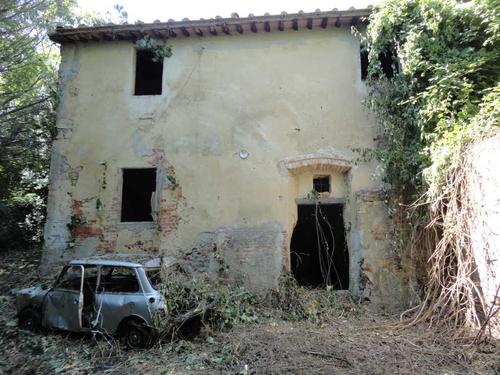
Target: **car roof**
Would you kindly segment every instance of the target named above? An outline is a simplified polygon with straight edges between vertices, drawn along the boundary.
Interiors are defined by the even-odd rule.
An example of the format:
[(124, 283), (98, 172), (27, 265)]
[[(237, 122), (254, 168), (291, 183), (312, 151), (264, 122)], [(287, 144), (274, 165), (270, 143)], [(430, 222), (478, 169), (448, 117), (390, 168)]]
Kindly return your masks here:
[(161, 257), (156, 255), (142, 254), (133, 254), (118, 253), (114, 254), (108, 254), (72, 260), (67, 263), (70, 265), (96, 265), (113, 266), (134, 267), (155, 268), (159, 268), (163, 265), (168, 267), (178, 262), (176, 258), (172, 256), (163, 256)]

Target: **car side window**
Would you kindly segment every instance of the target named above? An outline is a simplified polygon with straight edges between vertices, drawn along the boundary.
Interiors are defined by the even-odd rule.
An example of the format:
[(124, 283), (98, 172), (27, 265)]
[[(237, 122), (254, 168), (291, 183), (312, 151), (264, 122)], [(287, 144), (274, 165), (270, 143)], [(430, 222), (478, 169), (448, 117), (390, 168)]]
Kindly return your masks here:
[(129, 293), (139, 292), (139, 283), (136, 274), (135, 269), (131, 267), (115, 266), (103, 266), (101, 269), (101, 274), (99, 288), (98, 287), (99, 292)]
[(69, 266), (64, 268), (61, 274), (55, 283), (54, 288), (61, 289), (80, 291), (81, 284), (82, 268), (81, 266)]
[(146, 271), (147, 276), (151, 286), (156, 290), (161, 286), (162, 281), (161, 274), (161, 270), (159, 269), (151, 269)]

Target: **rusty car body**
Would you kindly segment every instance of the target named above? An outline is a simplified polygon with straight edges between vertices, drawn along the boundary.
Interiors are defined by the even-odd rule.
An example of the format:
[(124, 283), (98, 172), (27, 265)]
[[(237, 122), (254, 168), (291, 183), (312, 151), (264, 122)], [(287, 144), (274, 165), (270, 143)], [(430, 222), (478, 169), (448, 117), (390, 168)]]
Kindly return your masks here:
[(115, 254), (108, 257), (96, 257), (73, 260), (66, 264), (52, 286), (46, 289), (39, 287), (26, 288), (19, 291), (16, 298), (16, 307), (18, 314), (20, 328), (36, 331), (42, 328), (75, 332), (100, 332), (121, 337), (127, 346), (134, 348), (149, 347), (155, 334), (154, 313), (165, 307), (161, 295), (155, 288), (161, 267), (169, 267), (177, 263), (174, 257), (156, 258), (144, 255)]

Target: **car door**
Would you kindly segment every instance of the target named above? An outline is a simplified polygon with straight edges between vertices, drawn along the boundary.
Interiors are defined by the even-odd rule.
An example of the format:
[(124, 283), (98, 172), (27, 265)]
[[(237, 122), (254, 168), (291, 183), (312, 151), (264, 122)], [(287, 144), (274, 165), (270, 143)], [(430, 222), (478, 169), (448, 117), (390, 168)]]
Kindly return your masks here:
[(96, 296), (96, 308), (98, 312), (97, 327), (110, 334), (114, 334), (119, 326), (120, 322), (125, 318), (132, 316), (140, 317), (149, 322), (149, 313), (147, 299), (142, 290), (135, 267), (115, 266), (102, 266), (101, 269), (98, 288)]
[(84, 269), (83, 265), (72, 265), (64, 267), (53, 288), (47, 293), (43, 307), (43, 312), (44, 326), (48, 328), (53, 328), (77, 332), (82, 330), (83, 289)]

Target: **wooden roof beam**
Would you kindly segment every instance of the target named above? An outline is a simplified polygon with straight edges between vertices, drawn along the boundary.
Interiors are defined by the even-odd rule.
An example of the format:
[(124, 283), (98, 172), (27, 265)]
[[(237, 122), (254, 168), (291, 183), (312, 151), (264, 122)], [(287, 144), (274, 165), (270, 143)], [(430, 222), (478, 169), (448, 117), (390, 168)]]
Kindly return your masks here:
[(104, 40), (109, 41), (113, 41), (114, 39), (114, 37), (112, 33), (103, 32), (101, 33), (100, 34)]
[(80, 36), (81, 40), (86, 41), (92, 41), (95, 39), (92, 36), (92, 34), (80, 34)]
[(66, 37), (72, 41), (79, 41), (81, 40), (78, 35), (73, 35), (75, 36), (68, 36)]
[(160, 38), (161, 36), (161, 35), (158, 31), (154, 30), (149, 30), (144, 33), (146, 34), (151, 38)]
[(168, 31), (164, 30), (159, 30), (157, 33), (159, 38), (164, 39), (168, 39), (169, 35)]

